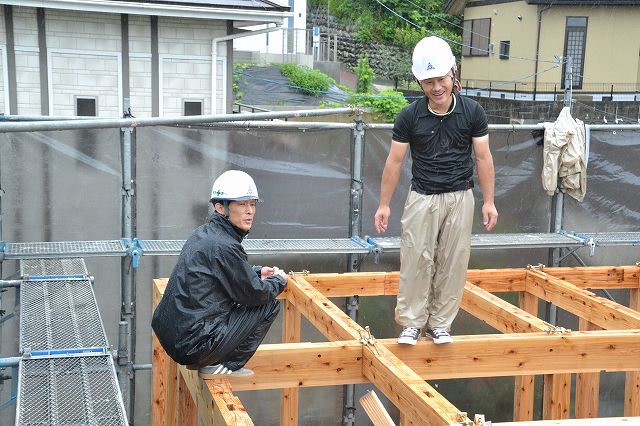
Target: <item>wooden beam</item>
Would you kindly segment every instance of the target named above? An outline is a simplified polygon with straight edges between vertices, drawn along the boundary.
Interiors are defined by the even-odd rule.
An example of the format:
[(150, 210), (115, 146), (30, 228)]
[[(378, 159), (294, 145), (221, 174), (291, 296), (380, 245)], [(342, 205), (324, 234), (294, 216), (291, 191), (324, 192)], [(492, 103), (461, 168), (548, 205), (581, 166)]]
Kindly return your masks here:
[(230, 385), (226, 379), (208, 380), (204, 380), (199, 377), (197, 370), (190, 370), (180, 364), (179, 371), (182, 376), (191, 396), (196, 403), (197, 411), (200, 421), (200, 425), (205, 426), (238, 425), (253, 425), (252, 421), (239, 399), (232, 395)]
[(290, 388), (339, 385), (365, 382), (362, 373), (362, 344), (354, 340), (316, 343), (262, 344), (246, 366), (254, 371), (255, 375), (249, 378), (235, 379), (230, 379), (233, 389), (237, 391), (246, 390)]
[(638, 288), (638, 282), (640, 275), (638, 266), (591, 266), (587, 267), (545, 267), (544, 272), (562, 280), (570, 282), (580, 288), (603, 289), (630, 288)]
[(545, 333), (531, 333), (464, 336), (456, 336), (453, 344), (436, 346), (432, 342), (420, 341), (416, 346), (398, 345), (394, 339), (378, 340), (425, 380), (441, 379), (548, 374), (559, 374), (571, 372), (622, 371), (636, 371), (640, 365), (640, 330), (614, 331), (573, 332), (560, 335), (549, 335)]
[(556, 305), (605, 329), (640, 329), (640, 313), (610, 300), (599, 297), (588, 291), (577, 287), (572, 284), (539, 271), (527, 270), (526, 289), (527, 291)]
[(552, 329), (551, 325), (531, 314), (478, 287), (468, 282), (465, 285), (461, 307), (466, 311), (499, 331), (506, 333), (544, 331)]
[[(535, 395), (535, 375), (524, 375), (522, 376), (515, 376), (514, 381), (514, 404), (513, 421), (524, 421), (533, 420), (533, 410)], [(539, 299), (531, 294), (526, 292), (519, 292), (519, 305), (522, 310), (537, 318), (538, 312), (538, 307)]]
[(294, 274), (289, 277), (287, 286), (284, 292), (287, 299), (329, 340), (344, 340), (359, 339), (360, 334), (365, 330), (356, 323), (344, 312), (318, 290), (311, 285), (301, 274)]
[(359, 399), (360, 403), (372, 422), (373, 426), (395, 426), (395, 424), (384, 407), (374, 390), (369, 390), (364, 396)]
[[(624, 416), (640, 416), (640, 371), (626, 372), (625, 383), (625, 393)], [(637, 311), (640, 310), (640, 289), (631, 289), (629, 297), (630, 298), (629, 307)], [(640, 288), (640, 277), (638, 280)]]
[[(284, 388), (281, 395), (280, 416), (282, 426), (298, 426), (299, 392), (298, 387), (291, 388)], [(301, 314), (289, 300), (283, 300), (284, 312), (283, 337), (283, 343), (296, 343), (300, 342), (301, 328)]]
[[(550, 335), (546, 333), (535, 333), (456, 336), (453, 345), (435, 345), (430, 341), (419, 341), (417, 346), (398, 345), (396, 339), (378, 339), (377, 344), (385, 347), (425, 380), (462, 378), (469, 377), (493, 377), (578, 372), (619, 371), (631, 371), (640, 370), (640, 330), (575, 332), (559, 335)], [(361, 370), (362, 344), (355, 341), (283, 344), (262, 344), (246, 366), (256, 372), (252, 378), (230, 379), (234, 390), (277, 389), (281, 388), (337, 385), (366, 382)]]
[(168, 426), (176, 424), (177, 392), (177, 365), (168, 356), (160, 344), (155, 334), (152, 334), (152, 392), (151, 425)]
[(531, 421), (521, 422), (498, 422), (500, 423), (492, 422), (493, 426), (627, 426), (636, 424), (640, 419), (632, 417), (606, 417), (608, 418), (592, 419), (576, 419), (554, 420)]
[(448, 426), (455, 423), (459, 420), (459, 410), (426, 382), (385, 347), (377, 344), (377, 350), (368, 346), (364, 346), (363, 353), (362, 372), (365, 377), (386, 395), (388, 399), (400, 409), (403, 417), (408, 417), (416, 425)]
[[(591, 373), (576, 373), (575, 418), (598, 418), (600, 374), (598, 371)], [(593, 331), (601, 328), (581, 318), (579, 320), (579, 329), (582, 331)]]

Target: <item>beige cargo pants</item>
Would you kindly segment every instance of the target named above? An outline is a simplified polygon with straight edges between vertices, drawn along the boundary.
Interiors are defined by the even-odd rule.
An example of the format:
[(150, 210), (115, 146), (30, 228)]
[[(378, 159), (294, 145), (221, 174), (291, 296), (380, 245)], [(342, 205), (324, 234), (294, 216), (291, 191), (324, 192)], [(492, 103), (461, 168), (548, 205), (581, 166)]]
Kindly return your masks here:
[(406, 201), (402, 220), (400, 283), (395, 312), (396, 322), (404, 327), (426, 328), (430, 329), (439, 328), (449, 329), (458, 312), (462, 297), (470, 253), (470, 245), (474, 206), (474, 197), (471, 189), (440, 194), (423, 195), (410, 190)]

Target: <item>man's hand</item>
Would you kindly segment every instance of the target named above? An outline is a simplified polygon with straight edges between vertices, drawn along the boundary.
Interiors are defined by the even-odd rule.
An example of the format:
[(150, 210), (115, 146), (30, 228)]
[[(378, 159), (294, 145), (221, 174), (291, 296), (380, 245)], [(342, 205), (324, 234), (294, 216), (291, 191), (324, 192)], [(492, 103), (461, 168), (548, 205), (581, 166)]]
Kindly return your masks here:
[(491, 231), (496, 224), (497, 223), (498, 215), (497, 209), (493, 203), (484, 203), (482, 207), (483, 223), (487, 231)]
[(270, 267), (266, 266), (261, 268), (261, 279), (265, 279), (271, 276), (275, 275), (279, 275), (286, 280), (288, 280), (288, 276), (286, 272), (285, 271), (280, 269), (276, 266)]
[(380, 205), (375, 215), (374, 220), (374, 224), (376, 229), (378, 233), (383, 233), (386, 231), (388, 224), (388, 220), (390, 216), (390, 207)]

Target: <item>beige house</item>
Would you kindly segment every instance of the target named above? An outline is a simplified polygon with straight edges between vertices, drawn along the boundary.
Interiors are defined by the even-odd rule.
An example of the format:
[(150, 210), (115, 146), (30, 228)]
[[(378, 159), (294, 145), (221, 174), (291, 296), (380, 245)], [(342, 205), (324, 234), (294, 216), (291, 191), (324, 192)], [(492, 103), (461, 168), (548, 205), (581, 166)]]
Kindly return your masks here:
[(461, 64), (461, 81), (464, 88), (490, 88), (495, 93), (502, 93), (502, 97), (509, 96), (541, 100), (546, 99), (555, 92), (562, 93), (565, 85), (565, 58), (571, 57), (573, 68), (573, 89), (575, 93), (594, 94), (594, 101), (610, 96), (617, 100), (635, 100), (640, 87), (640, 1), (636, 0), (552, 0), (450, 0), (446, 8), (447, 13), (464, 14), (463, 42)]

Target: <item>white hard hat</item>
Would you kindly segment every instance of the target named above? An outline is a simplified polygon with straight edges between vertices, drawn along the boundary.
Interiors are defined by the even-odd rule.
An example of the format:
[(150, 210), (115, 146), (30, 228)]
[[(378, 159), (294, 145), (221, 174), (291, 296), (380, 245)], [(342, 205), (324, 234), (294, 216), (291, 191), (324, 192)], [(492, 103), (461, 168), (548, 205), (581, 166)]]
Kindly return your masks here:
[(241, 201), (242, 200), (259, 200), (259, 195), (254, 180), (245, 172), (237, 170), (229, 170), (220, 175), (213, 184), (211, 194), (211, 200)]
[(420, 81), (425, 79), (441, 77), (447, 74), (455, 65), (455, 58), (449, 45), (446, 41), (438, 37), (431, 36), (424, 38), (418, 42), (413, 51), (412, 64), (412, 71), (415, 77)]

